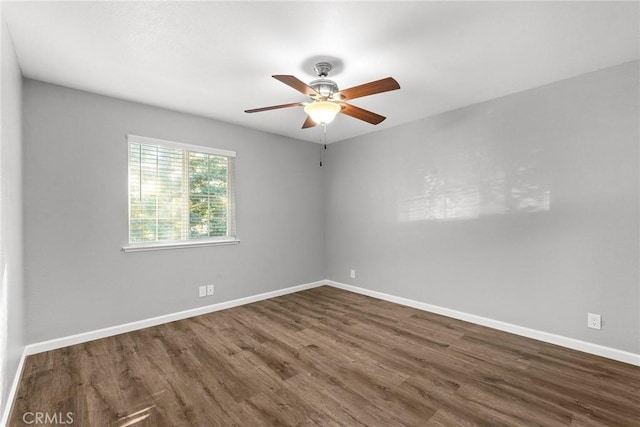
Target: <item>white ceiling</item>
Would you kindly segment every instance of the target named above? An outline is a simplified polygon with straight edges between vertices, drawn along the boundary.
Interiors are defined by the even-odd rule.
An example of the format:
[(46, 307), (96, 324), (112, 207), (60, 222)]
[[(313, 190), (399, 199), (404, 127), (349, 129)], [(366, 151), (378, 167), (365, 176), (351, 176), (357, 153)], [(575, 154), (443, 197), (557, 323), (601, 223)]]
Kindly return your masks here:
[(316, 59), (332, 59), (337, 66), (331, 76), (342, 89), (392, 75), (402, 85), (400, 90), (353, 100), (353, 104), (388, 117), (377, 127), (340, 114), (327, 128), (328, 143), (374, 131), (639, 58), (639, 2), (585, 2), (322, 2), (3, 2), (2, 7), (24, 76), (78, 89), (200, 115), (295, 138), (321, 142), (321, 127), (301, 131), (305, 115), (301, 107), (250, 114), (243, 113), (244, 109), (308, 100), (303, 95), (270, 77), (274, 74), (292, 74), (306, 82), (314, 78), (313, 66)]

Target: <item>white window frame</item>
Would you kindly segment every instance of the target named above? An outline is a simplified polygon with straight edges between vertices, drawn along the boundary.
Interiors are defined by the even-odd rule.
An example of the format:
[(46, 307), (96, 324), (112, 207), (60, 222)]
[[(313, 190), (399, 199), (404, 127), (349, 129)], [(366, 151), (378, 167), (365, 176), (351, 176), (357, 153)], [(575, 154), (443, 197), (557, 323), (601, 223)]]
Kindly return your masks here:
[[(224, 245), (234, 245), (240, 243), (236, 236), (224, 236), (222, 237), (209, 237), (190, 240), (184, 240), (128, 244), (123, 246), (122, 249), (125, 252), (151, 251), (178, 248), (183, 248)], [(170, 148), (186, 150), (191, 152), (235, 158), (237, 153), (234, 151), (194, 145), (135, 135), (126, 135), (128, 165), (129, 161), (129, 150), (130, 144), (134, 143), (152, 145), (157, 145)], [(127, 179), (128, 218), (127, 216), (127, 242), (129, 238), (129, 231), (131, 215), (131, 210), (129, 193), (130, 183)], [(229, 197), (235, 201), (235, 184), (232, 193)], [(234, 209), (232, 222), (233, 220), (235, 224), (235, 209)], [(235, 176), (233, 180), (235, 183)]]

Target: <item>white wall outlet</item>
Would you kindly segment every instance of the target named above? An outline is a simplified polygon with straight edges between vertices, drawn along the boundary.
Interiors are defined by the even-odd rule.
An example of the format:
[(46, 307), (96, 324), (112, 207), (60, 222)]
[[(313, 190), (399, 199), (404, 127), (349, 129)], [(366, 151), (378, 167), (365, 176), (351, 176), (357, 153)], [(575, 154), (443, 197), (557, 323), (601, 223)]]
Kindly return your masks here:
[(207, 286), (207, 296), (215, 295), (214, 294), (214, 285), (212, 284), (208, 285)]
[(356, 277), (356, 273), (355, 269), (351, 269), (350, 272), (350, 276), (351, 278), (355, 278)]
[(588, 313), (588, 327), (594, 329), (600, 330), (601, 328), (601, 315), (598, 314)]
[(199, 297), (205, 297), (207, 294), (207, 290), (206, 286), (202, 285), (204, 286), (199, 286)]

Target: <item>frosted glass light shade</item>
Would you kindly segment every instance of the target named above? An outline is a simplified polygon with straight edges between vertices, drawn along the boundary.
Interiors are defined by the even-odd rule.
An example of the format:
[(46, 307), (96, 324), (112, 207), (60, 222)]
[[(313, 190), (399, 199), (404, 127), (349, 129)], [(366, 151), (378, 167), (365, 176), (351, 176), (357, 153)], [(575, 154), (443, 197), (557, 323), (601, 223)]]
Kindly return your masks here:
[(328, 101), (315, 101), (305, 106), (304, 109), (305, 113), (309, 115), (316, 124), (329, 123), (334, 119), (336, 115), (341, 109), (340, 105), (336, 103)]

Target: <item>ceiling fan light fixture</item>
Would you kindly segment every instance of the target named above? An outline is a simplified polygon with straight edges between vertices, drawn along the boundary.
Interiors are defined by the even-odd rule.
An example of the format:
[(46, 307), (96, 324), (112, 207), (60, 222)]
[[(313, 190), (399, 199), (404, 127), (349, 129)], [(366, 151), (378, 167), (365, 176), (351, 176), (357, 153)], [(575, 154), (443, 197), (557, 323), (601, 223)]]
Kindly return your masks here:
[(340, 112), (341, 108), (339, 104), (329, 101), (314, 101), (304, 107), (305, 113), (310, 116), (313, 121), (317, 124), (326, 124), (332, 122), (338, 112)]
[(294, 76), (290, 75), (272, 75), (272, 77), (310, 98), (311, 102), (298, 102), (245, 110), (246, 113), (252, 113), (299, 106), (304, 106), (304, 110), (307, 115), (301, 129), (308, 129), (320, 124), (326, 124), (332, 122), (338, 112), (370, 124), (376, 125), (384, 121), (385, 117), (350, 104), (344, 101), (394, 90), (400, 89), (398, 82), (391, 77), (385, 78), (345, 89), (339, 90), (337, 83), (327, 77), (332, 68), (331, 64), (327, 62), (320, 62), (316, 64), (315, 70), (319, 78), (307, 84)]

